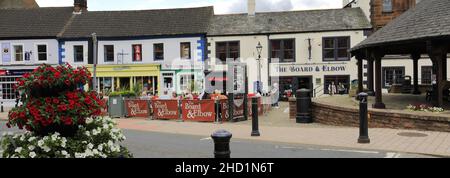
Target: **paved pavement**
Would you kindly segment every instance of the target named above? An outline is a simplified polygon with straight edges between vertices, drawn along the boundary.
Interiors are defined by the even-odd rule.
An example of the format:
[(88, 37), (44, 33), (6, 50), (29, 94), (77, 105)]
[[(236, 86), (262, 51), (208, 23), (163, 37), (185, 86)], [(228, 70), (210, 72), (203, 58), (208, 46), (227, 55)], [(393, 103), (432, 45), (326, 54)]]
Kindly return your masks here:
[[(216, 130), (223, 129), (230, 131), (233, 135), (233, 139), (241, 139), (253, 141), (259, 141), (274, 142), (296, 144), (302, 144), (322, 146), (328, 146), (352, 149), (361, 149), (378, 150), (392, 152), (412, 153), (417, 154), (436, 155), (450, 157), (450, 133), (442, 132), (423, 132), (407, 130), (389, 129), (369, 129), (369, 135), (371, 140), (371, 144), (358, 144), (357, 141), (359, 133), (359, 129), (350, 127), (319, 127), (316, 125), (297, 125), (293, 127), (266, 126), (260, 125), (261, 137), (250, 137), (252, 127), (244, 123), (226, 123), (222, 124), (208, 123), (165, 121), (131, 119), (118, 119), (119, 128), (130, 130), (144, 131), (185, 135), (192, 135), (207, 138)], [(409, 135), (424, 134), (424, 137), (417, 137), (399, 136), (404, 134)]]

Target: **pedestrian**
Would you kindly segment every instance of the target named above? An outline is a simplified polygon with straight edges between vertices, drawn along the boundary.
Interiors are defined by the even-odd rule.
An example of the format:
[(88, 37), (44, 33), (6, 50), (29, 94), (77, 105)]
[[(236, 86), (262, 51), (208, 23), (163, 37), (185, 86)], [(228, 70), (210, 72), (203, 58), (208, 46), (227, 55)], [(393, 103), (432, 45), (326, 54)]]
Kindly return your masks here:
[(331, 83), (328, 88), (329, 93), (332, 97), (336, 92), (336, 86), (333, 81), (332, 83), (331, 81)]
[(168, 100), (172, 98), (168, 95), (168, 91), (164, 91), (164, 94), (158, 98), (162, 100)]
[(279, 107), (279, 87), (278, 83), (274, 83), (272, 87), (272, 89), (270, 93), (271, 98), (272, 102), (272, 106), (276, 108), (277, 110)]

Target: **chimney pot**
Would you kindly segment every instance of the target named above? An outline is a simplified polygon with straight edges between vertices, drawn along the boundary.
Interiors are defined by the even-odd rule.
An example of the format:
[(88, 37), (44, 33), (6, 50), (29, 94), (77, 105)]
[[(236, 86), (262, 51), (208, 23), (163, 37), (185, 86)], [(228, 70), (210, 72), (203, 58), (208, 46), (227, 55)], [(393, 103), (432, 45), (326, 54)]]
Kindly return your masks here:
[(87, 0), (74, 0), (74, 13), (81, 13), (85, 11), (87, 11)]
[(255, 0), (248, 0), (248, 15), (251, 16), (255, 16), (256, 10), (256, 4)]

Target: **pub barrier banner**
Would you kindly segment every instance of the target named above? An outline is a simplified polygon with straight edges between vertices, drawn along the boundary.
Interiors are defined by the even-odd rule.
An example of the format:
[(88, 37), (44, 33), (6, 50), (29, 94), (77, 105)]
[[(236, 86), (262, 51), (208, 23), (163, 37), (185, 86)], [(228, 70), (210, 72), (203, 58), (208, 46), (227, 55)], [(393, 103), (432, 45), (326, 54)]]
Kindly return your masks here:
[(177, 100), (154, 100), (152, 101), (153, 115), (154, 119), (179, 119), (179, 115), (178, 102)]
[(215, 109), (215, 101), (213, 100), (183, 100), (181, 105), (182, 109), (182, 117), (183, 121), (189, 121), (208, 122), (214, 122), (216, 114)]
[(147, 100), (125, 100), (125, 105), (128, 117), (148, 117), (150, 116), (150, 112), (149, 101)]

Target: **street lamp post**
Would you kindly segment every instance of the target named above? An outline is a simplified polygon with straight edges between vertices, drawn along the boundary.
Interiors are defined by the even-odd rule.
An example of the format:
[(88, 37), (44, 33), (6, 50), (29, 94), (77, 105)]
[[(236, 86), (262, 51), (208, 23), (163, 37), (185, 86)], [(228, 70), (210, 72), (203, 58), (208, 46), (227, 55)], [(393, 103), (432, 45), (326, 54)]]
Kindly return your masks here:
[(258, 74), (257, 72), (258, 76), (258, 80), (257, 84), (258, 84), (257, 88), (257, 92), (261, 94), (262, 94), (261, 87), (261, 55), (263, 47), (259, 41), (258, 44), (256, 47), (258, 54)]
[(97, 59), (98, 55), (97, 54), (97, 45), (98, 47), (97, 35), (96, 33), (92, 33), (93, 45), (93, 89), (94, 91), (98, 91), (97, 88), (97, 80), (96, 71), (97, 61), (98, 63)]

